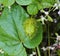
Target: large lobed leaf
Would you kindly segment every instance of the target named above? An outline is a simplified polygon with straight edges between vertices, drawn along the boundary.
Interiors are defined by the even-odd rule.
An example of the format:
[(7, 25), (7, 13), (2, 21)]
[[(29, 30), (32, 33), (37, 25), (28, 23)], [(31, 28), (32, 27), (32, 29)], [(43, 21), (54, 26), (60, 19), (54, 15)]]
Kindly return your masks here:
[[(37, 34), (35, 36), (31, 41), (28, 36), (26, 36), (26, 33), (24, 32), (23, 24), (25, 20), (29, 19), (27, 17), (28, 17), (27, 13), (24, 11), (23, 8), (20, 6), (19, 5), (16, 5), (15, 4), (11, 7), (11, 9), (8, 9), (8, 8), (4, 8), (4, 10), (0, 18), (0, 48), (2, 48), (5, 52), (8, 53), (8, 55), (10, 55), (10, 56), (27, 56), (25, 48), (23, 47), (23, 44), (24, 44), (24, 46), (26, 46), (27, 48), (34, 48), (37, 47), (41, 43), (42, 40), (42, 26), (41, 23), (38, 23), (38, 26), (39, 26)], [(22, 43), (24, 43), (22, 44)], [(23, 50), (23, 51), (22, 51)]]

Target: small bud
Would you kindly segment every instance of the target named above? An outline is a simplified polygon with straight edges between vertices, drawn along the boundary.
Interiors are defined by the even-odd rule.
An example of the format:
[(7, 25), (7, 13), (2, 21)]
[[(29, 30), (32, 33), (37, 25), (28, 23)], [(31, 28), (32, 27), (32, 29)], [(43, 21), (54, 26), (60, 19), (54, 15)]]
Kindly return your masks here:
[(56, 7), (57, 5), (57, 3), (55, 3), (53, 7)]
[(8, 8), (11, 9), (10, 5)]
[(60, 17), (60, 11), (59, 9), (58, 14)]
[(33, 54), (31, 54), (28, 56), (33, 56)]
[(44, 47), (40, 48), (44, 51), (48, 50)]
[(34, 55), (36, 55), (36, 52), (31, 53)]
[(46, 24), (44, 22), (45, 18), (46, 17), (41, 16), (41, 17), (42, 24)]
[(54, 50), (55, 48), (56, 47), (51, 47), (51, 50)]
[(60, 36), (56, 36), (58, 37), (55, 39), (60, 40)]
[(0, 52), (2, 52), (2, 49), (0, 49)]
[(45, 11), (44, 13), (47, 15), (50, 13)]
[(0, 48), (0, 53), (3, 54), (5, 52), (1, 49)]
[(3, 54), (5, 52), (3, 51), (0, 53)]
[(54, 19), (54, 23), (57, 23), (57, 21), (58, 20)]

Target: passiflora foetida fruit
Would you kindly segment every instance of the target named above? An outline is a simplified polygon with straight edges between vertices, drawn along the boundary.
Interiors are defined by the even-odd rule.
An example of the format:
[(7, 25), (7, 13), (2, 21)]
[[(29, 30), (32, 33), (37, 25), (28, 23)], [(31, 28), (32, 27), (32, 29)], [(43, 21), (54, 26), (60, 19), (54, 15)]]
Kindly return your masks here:
[(37, 29), (38, 28), (36, 19), (34, 18), (30, 18), (26, 19), (23, 26), (24, 26), (24, 30), (27, 36), (31, 39), (36, 35)]

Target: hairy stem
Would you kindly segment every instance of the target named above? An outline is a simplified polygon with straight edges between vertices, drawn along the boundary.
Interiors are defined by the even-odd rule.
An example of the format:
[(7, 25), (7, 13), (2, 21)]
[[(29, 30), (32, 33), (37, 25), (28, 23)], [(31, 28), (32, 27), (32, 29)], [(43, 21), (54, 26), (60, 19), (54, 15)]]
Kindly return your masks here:
[(40, 53), (39, 47), (37, 47), (37, 50), (38, 56), (41, 56)]

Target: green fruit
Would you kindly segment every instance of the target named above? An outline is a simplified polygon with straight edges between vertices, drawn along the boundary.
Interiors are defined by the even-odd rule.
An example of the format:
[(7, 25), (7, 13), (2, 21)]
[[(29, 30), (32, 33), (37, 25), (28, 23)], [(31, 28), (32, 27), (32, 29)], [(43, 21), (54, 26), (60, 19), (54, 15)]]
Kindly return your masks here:
[(31, 18), (27, 19), (24, 23), (24, 30), (27, 36), (31, 39), (33, 38), (37, 30), (37, 22), (34, 18)]

